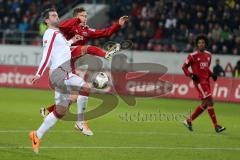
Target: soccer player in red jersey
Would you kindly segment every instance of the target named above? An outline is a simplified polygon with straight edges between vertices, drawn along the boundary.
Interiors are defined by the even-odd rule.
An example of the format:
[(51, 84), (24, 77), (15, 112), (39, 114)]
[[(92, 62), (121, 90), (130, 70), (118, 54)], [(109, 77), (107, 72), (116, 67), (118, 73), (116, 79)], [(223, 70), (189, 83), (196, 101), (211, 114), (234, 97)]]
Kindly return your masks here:
[(113, 24), (113, 25), (107, 28), (103, 29), (93, 29), (86, 25), (87, 21), (87, 13), (84, 8), (78, 8), (74, 9), (73, 14), (73, 16), (75, 17), (61, 22), (60, 21), (59, 28), (66, 38), (68, 40), (69, 40), (76, 35), (79, 35), (80, 37), (79, 41), (76, 42), (72, 44), (71, 48), (72, 54), (72, 58), (77, 58), (85, 54), (89, 54), (98, 56), (108, 58), (108, 52), (105, 51), (100, 48), (85, 44), (90, 40), (88, 39), (93, 39), (105, 37), (110, 37), (113, 33), (117, 32), (120, 28), (124, 26), (125, 22), (128, 20), (128, 16), (124, 16), (120, 17), (118, 22), (114, 23)]
[[(210, 69), (211, 59), (211, 53), (205, 50), (208, 43), (208, 38), (204, 35), (198, 35), (196, 38), (195, 42), (197, 49), (197, 50), (189, 55), (188, 56), (183, 65), (182, 68), (186, 76), (191, 78), (193, 81), (194, 85), (197, 90), (199, 94), (199, 98), (203, 101), (202, 102), (195, 110), (191, 115), (190, 117), (183, 121), (183, 124), (191, 131), (193, 131), (192, 125), (192, 121), (194, 121), (206, 108), (212, 121), (216, 132), (218, 133), (224, 131), (226, 128), (218, 124), (214, 109), (214, 105), (210, 86), (210, 76), (215, 82), (217, 79), (217, 75), (214, 75)], [(192, 72), (191, 73), (188, 69), (190, 66), (192, 70)]]
[[(89, 45), (85, 45), (90, 39), (94, 39), (104, 37), (110, 37), (113, 33), (117, 32), (120, 28), (124, 26), (124, 25), (128, 19), (128, 16), (124, 16), (120, 17), (118, 21), (108, 28), (102, 29), (93, 29), (86, 25), (87, 21), (87, 11), (83, 8), (77, 8), (73, 10), (73, 14), (74, 18), (62, 21), (58, 25), (61, 32), (63, 33), (67, 40), (71, 40), (74, 36), (78, 36), (79, 40), (71, 45), (71, 59), (72, 63), (73, 73), (75, 73), (75, 69), (74, 62), (79, 58), (86, 54), (102, 57), (109, 59), (116, 52), (115, 50), (111, 51), (106, 51), (98, 47)], [(77, 111), (79, 115), (82, 115), (85, 109), (87, 105), (88, 97), (88, 93), (83, 93), (83, 92), (78, 95), (71, 95), (71, 102), (77, 102)], [(89, 127), (86, 121), (84, 121), (83, 116), (81, 116), (75, 124), (75, 128), (81, 131), (85, 135), (91, 136), (93, 133)], [(44, 117), (49, 113), (55, 110), (55, 103), (45, 108), (41, 108), (40, 111), (41, 115)]]

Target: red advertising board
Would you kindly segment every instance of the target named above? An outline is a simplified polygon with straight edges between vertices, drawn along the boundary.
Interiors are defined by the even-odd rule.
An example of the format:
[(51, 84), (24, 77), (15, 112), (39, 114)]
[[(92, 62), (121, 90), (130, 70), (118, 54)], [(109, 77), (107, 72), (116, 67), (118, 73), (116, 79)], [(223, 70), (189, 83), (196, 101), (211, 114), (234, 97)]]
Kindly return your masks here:
[[(166, 74), (163, 76), (155, 74), (149, 74), (141, 79), (142, 73), (134, 73), (130, 75), (120, 72), (115, 72), (112, 77), (116, 79), (114, 88), (110, 89), (113, 91), (123, 95), (149, 96), (156, 96), (172, 98), (193, 99), (198, 98), (198, 94), (193, 85), (192, 81), (188, 78), (183, 75)], [(0, 65), (0, 87), (31, 88), (50, 89), (48, 82), (48, 74), (45, 74), (37, 83), (33, 85), (30, 83), (30, 79), (34, 74), (38, 67), (12, 66)], [(230, 78), (219, 78), (217, 82), (211, 81), (212, 90), (212, 94), (214, 99), (220, 101), (231, 102), (235, 102), (240, 103), (240, 79)], [(126, 77), (122, 79), (118, 77)], [(169, 90), (170, 84), (172, 84), (170, 89)]]
[[(240, 102), (240, 79), (230, 78), (225, 78), (219, 77), (221, 78), (218, 78), (217, 82), (215, 82), (211, 80), (211, 83), (212, 95), (215, 100), (229, 102)], [(195, 99), (198, 97), (198, 93), (194, 87), (194, 86), (191, 80), (183, 75), (165, 75), (161, 78), (168, 80), (174, 84), (172, 89), (171, 92), (165, 97), (174, 98), (180, 98)]]
[[(30, 82), (31, 77), (33, 77), (37, 69), (37, 67), (18, 66), (4, 65), (0, 65), (0, 87), (6, 87), (25, 88), (32, 88), (47, 89), (49, 88), (48, 81), (48, 74), (43, 75), (40, 80), (33, 85)], [(48, 72), (48, 71), (49, 70), (45, 71)]]

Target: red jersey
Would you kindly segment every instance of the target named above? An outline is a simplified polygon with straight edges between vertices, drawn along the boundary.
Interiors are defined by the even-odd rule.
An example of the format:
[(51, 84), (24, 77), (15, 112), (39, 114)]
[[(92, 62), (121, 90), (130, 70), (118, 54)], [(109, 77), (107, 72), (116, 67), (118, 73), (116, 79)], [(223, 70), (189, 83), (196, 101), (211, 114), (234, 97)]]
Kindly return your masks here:
[(81, 40), (78, 41), (71, 45), (74, 46), (80, 45), (84, 45), (89, 41), (87, 40), (92, 39), (104, 37), (109, 37), (114, 33), (120, 29), (121, 27), (118, 23), (114, 23), (111, 27), (103, 29), (94, 29), (87, 27), (89, 26), (82, 27), (78, 24), (80, 24), (80, 19), (78, 18), (73, 18), (71, 19), (65, 20), (59, 23), (59, 28), (62, 33), (63, 33), (67, 40), (69, 40), (76, 35), (80, 35), (81, 36)]
[(204, 81), (208, 81), (210, 76), (212, 75), (212, 73), (210, 69), (211, 59), (211, 53), (207, 51), (204, 51), (204, 53), (200, 53), (199, 51), (196, 51), (188, 55), (187, 59), (186, 59), (184, 64), (183, 64), (182, 68), (186, 76), (190, 76), (190, 71), (188, 69), (189, 66), (191, 66), (192, 72), (194, 74), (198, 77), (200, 82)]

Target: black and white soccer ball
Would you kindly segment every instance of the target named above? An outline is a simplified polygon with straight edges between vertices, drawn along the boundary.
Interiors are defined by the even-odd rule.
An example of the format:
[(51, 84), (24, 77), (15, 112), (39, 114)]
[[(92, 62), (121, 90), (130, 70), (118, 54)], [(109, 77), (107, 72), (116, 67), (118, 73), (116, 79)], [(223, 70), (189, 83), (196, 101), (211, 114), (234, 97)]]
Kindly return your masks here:
[(107, 87), (109, 83), (109, 79), (108, 75), (104, 72), (99, 72), (97, 73), (96, 73), (92, 81), (93, 86), (98, 89), (103, 89)]

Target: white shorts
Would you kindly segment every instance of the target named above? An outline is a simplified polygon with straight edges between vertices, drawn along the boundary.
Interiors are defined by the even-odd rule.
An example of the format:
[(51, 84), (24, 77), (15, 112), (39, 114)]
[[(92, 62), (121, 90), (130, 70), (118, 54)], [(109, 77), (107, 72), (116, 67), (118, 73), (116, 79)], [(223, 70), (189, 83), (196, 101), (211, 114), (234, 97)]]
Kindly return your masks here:
[(71, 73), (69, 73), (67, 78), (64, 80), (64, 84), (66, 85), (68, 91), (81, 91), (79, 90), (83, 87), (84, 83), (85, 85), (86, 83), (83, 78), (75, 74)]
[(70, 97), (71, 93), (69, 92), (74, 91), (80, 91), (80, 90), (85, 83), (86, 83), (83, 78), (80, 77), (75, 74), (71, 73), (69, 73), (67, 78), (64, 80), (64, 84), (66, 87), (68, 92), (67, 92), (63, 90), (61, 92), (61, 89), (55, 89), (55, 103), (56, 105), (67, 106), (65, 107), (69, 106), (70, 102)]

